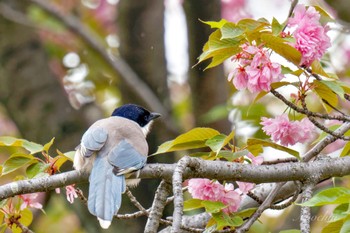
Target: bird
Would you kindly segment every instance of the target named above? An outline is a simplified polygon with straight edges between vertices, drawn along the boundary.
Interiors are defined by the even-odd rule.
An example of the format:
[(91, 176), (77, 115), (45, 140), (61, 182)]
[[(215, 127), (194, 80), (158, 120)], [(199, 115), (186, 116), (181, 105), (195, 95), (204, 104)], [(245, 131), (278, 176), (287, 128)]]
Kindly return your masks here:
[(146, 164), (148, 153), (148, 144), (145, 138), (149, 132), (154, 119), (160, 117), (159, 113), (152, 112), (136, 104), (125, 104), (115, 109), (110, 117), (99, 120), (92, 124), (83, 135), (80, 144), (77, 146), (73, 164), (74, 169), (78, 170), (91, 172), (89, 178), (88, 210), (91, 214), (96, 216), (102, 228), (107, 229), (111, 224), (113, 218), (121, 206), (122, 196), (126, 189), (126, 185), (131, 187), (135, 186), (139, 183), (140, 179), (130, 179), (126, 180), (126, 176), (133, 172), (138, 171)]

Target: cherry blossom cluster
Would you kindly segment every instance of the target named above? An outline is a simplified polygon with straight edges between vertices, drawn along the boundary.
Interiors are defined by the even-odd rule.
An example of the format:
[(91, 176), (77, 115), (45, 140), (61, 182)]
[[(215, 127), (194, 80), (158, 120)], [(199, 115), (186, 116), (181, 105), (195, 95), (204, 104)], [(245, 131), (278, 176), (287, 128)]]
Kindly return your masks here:
[(270, 118), (262, 117), (261, 125), (263, 125), (263, 130), (267, 135), (271, 136), (271, 139), (275, 142), (279, 141), (281, 145), (287, 146), (289, 145), (293, 145), (299, 142), (302, 143), (309, 141), (313, 136), (315, 130), (315, 126), (306, 118), (305, 118), (300, 121), (290, 121), (287, 115), (283, 114), (274, 118)]
[[(225, 214), (229, 214), (237, 211), (241, 202), (243, 195), (248, 193), (252, 189), (254, 188), (255, 184), (246, 182), (236, 182), (239, 187), (235, 190), (233, 184), (229, 183), (223, 185), (217, 181), (213, 181), (208, 179), (202, 178), (196, 178), (188, 180), (188, 190), (192, 197), (198, 199), (202, 200), (217, 201), (221, 202), (227, 206), (222, 210)], [(261, 156), (256, 157), (251, 154), (247, 154), (247, 159), (249, 159), (253, 165), (260, 165), (263, 161), (263, 157)]]
[(327, 49), (331, 46), (330, 39), (327, 34), (326, 34), (328, 30), (327, 26), (322, 26), (320, 22), (320, 14), (316, 11), (314, 7), (310, 6), (307, 9), (304, 5), (299, 4), (295, 8), (293, 17), (289, 18), (287, 26), (290, 29), (294, 28), (294, 32), (292, 34), (295, 39), (295, 43), (291, 44), (302, 53), (301, 65), (306, 66), (310, 66), (313, 61), (321, 59)]
[(267, 50), (254, 45), (244, 44), (241, 46), (243, 50), (232, 58), (236, 60), (240, 63), (228, 76), (228, 80), (233, 82), (234, 86), (239, 90), (247, 88), (252, 93), (256, 93), (262, 91), (270, 92), (271, 86), (270, 88), (271, 83), (279, 81), (284, 77), (281, 73), (281, 65), (277, 63), (271, 62), (269, 54)]

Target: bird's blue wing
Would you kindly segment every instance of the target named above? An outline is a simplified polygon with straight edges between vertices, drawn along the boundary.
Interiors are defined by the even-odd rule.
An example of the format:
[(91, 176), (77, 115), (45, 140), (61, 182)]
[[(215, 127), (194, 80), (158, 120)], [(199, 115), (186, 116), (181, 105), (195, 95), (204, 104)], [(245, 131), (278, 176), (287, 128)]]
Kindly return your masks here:
[(109, 163), (113, 165), (115, 167), (113, 171), (114, 171), (114, 173), (118, 175), (141, 169), (145, 164), (147, 159), (147, 156), (140, 154), (131, 144), (126, 141), (128, 140), (122, 140), (118, 145), (114, 147), (108, 155), (108, 159)]
[(104, 145), (108, 137), (108, 133), (107, 132), (104, 128), (100, 127), (95, 127), (93, 128), (89, 128), (84, 134), (82, 138), (80, 148), (84, 157), (90, 157), (95, 151), (99, 151)]
[(95, 160), (93, 168), (91, 172), (89, 180), (90, 184), (89, 189), (88, 206), (89, 212), (101, 219), (107, 221), (112, 221), (113, 217), (117, 212), (121, 205), (122, 195), (125, 191), (125, 179), (124, 175), (117, 176), (113, 174), (113, 166), (110, 165), (106, 158), (101, 156), (97, 156)]

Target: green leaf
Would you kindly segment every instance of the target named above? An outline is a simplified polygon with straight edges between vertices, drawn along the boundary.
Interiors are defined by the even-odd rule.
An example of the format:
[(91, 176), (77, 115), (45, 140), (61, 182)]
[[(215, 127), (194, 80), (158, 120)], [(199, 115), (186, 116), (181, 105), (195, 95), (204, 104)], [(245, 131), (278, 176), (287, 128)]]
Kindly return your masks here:
[(340, 231), (340, 233), (349, 233), (350, 231), (350, 216), (348, 216), (344, 221)]
[(217, 224), (217, 229), (221, 229), (224, 227), (228, 226), (232, 226), (234, 227), (239, 226), (243, 224), (243, 220), (241, 217), (237, 216), (232, 216), (232, 217), (222, 212), (217, 212), (219, 213), (212, 213), (212, 217), (213, 217)]
[(43, 146), (39, 144), (25, 140), (26, 139), (18, 139), (13, 137), (7, 136), (3, 136), (1, 137), (0, 138), (0, 146), (8, 146), (21, 147), (27, 150), (32, 154), (34, 154), (42, 151), (43, 150)]
[(339, 233), (341, 230), (341, 228), (344, 222), (344, 220), (340, 220), (338, 221), (332, 222), (327, 225), (322, 229), (322, 233)]
[(239, 38), (221, 39), (222, 35), (220, 30), (218, 29), (212, 33), (209, 37), (208, 42), (204, 45), (203, 50), (203, 52), (198, 59), (198, 63), (199, 63), (205, 60), (212, 58), (212, 60), (208, 66), (207, 65), (206, 69), (217, 66), (223, 62), (227, 59), (241, 51), (240, 44), (242, 44), (243, 43), (242, 38)]
[(349, 156), (350, 148), (350, 142), (347, 142), (344, 146), (342, 151), (340, 155), (340, 157)]
[(272, 34), (276, 36), (278, 36), (282, 31), (284, 27), (282, 24), (280, 24), (276, 18), (273, 18), (272, 23)]
[(217, 201), (207, 201), (205, 200), (201, 202), (202, 206), (206, 209), (206, 212), (211, 213), (217, 213), (221, 211), (221, 209), (225, 208), (227, 206), (221, 202)]
[(256, 212), (257, 208), (248, 208), (236, 213), (235, 215), (239, 216), (243, 219), (248, 218), (253, 214)]
[(27, 177), (30, 179), (37, 177), (38, 175), (42, 176), (40, 174), (45, 172), (49, 167), (50, 165), (46, 163), (38, 162), (36, 163), (34, 163), (28, 166), (26, 170)]
[(25, 165), (26, 165), (33, 161), (37, 161), (36, 160), (32, 155), (23, 154), (19, 153), (16, 153), (12, 155), (4, 162), (3, 167), (2, 175), (5, 175), (18, 169)]
[(184, 205), (183, 210), (185, 211), (189, 211), (201, 208), (203, 208), (202, 201), (203, 200), (197, 199), (190, 199), (185, 201), (184, 200)]
[(262, 152), (263, 152), (263, 147), (271, 147), (278, 150), (286, 152), (300, 160), (300, 157), (299, 152), (272, 142), (264, 140), (258, 139), (248, 139), (247, 144), (248, 145), (247, 149), (255, 156)]
[(312, 73), (314, 73), (325, 77), (330, 78), (330, 77), (324, 70), (321, 64), (318, 60), (314, 60), (311, 65)]
[(240, 157), (248, 154), (249, 152), (246, 150), (244, 150), (236, 152), (229, 151), (225, 150), (221, 150), (217, 155), (217, 158), (223, 158), (227, 160), (232, 162), (233, 161), (236, 159), (240, 158)]
[(63, 153), (58, 150), (56, 150), (58, 154), (65, 157), (69, 160), (73, 162), (74, 161), (74, 157), (76, 152), (75, 151), (71, 151)]
[(320, 82), (324, 84), (336, 94), (341, 97), (343, 98), (343, 97), (345, 93), (345, 92), (342, 86), (339, 82), (335, 81), (331, 81), (321, 80)]
[(7, 227), (8, 227), (6, 223), (4, 223), (0, 225), (0, 233), (4, 233), (6, 231)]
[(344, 203), (346, 204), (342, 204), (336, 207), (333, 211), (333, 213), (329, 222), (332, 222), (340, 220), (346, 218), (348, 215), (349, 217), (349, 203)]
[(54, 158), (54, 165), (57, 170), (60, 170), (61, 166), (69, 159), (65, 156), (59, 156), (61, 155), (57, 156)]
[(219, 134), (207, 140), (206, 139), (205, 145), (209, 147), (213, 152), (218, 153), (224, 145), (225, 140), (227, 136), (223, 134)]
[[(281, 82), (276, 82), (271, 84), (271, 88), (276, 89), (277, 89), (284, 86), (290, 85), (291, 83), (283, 81)], [(262, 91), (255, 97), (255, 98), (253, 102), (254, 103), (255, 103), (260, 99), (269, 93), (270, 92)]]
[(173, 151), (184, 150), (206, 147), (206, 143), (205, 145), (206, 140), (220, 134), (218, 131), (211, 128), (195, 128), (179, 136), (175, 139), (171, 141), (168, 141), (164, 143), (159, 146), (157, 152), (153, 153), (155, 154), (159, 154)]
[(268, 26), (268, 24), (267, 22), (259, 21), (252, 19), (245, 18), (247, 19), (243, 19), (238, 22), (237, 25), (242, 28), (246, 30), (244, 31), (255, 31), (263, 27)]
[(54, 142), (55, 138), (52, 138), (50, 142), (46, 143), (43, 148), (46, 153), (48, 153), (50, 148)]
[(350, 195), (350, 190), (346, 188), (340, 187), (332, 187), (334, 188), (329, 188), (321, 191), (315, 195), (309, 200), (306, 202), (297, 205), (308, 206), (321, 206), (331, 204), (340, 204), (349, 203)]
[(205, 160), (213, 160), (217, 158), (215, 153), (213, 152), (197, 152), (193, 153), (190, 153), (189, 156), (195, 157), (199, 157)]
[(244, 30), (240, 27), (233, 23), (227, 23), (222, 26), (220, 30), (221, 30), (221, 35), (222, 33), (221, 39), (226, 39), (235, 38), (242, 35), (244, 32)]
[(319, 6), (315, 5), (316, 6), (313, 6), (320, 15), (321, 16), (320, 20), (322, 24), (325, 24), (331, 22), (335, 22), (335, 18), (334, 20), (324, 9)]
[(272, 49), (272, 50), (296, 65), (299, 65), (301, 60), (301, 53), (296, 49), (290, 45), (286, 44), (284, 40), (282, 38), (275, 36), (271, 34), (266, 33), (261, 35), (261, 39), (264, 43), (265, 41), (265, 46)]
[[(313, 80), (314, 87), (313, 91), (323, 100), (327, 101), (328, 103), (334, 107), (337, 107), (338, 103), (338, 98), (336, 94), (332, 91), (332, 89), (322, 82), (317, 80), (315, 80), (314, 82)], [(328, 113), (332, 111), (334, 109), (331, 107), (323, 101), (322, 100), (322, 104), (325, 109)]]
[(222, 28), (227, 22), (228, 24), (228, 21), (224, 19), (219, 20), (221, 21), (205, 21), (199, 20), (203, 23), (204, 23), (208, 25), (212, 28)]
[(294, 71), (290, 68), (286, 66), (281, 65), (281, 73), (284, 74), (292, 74)]

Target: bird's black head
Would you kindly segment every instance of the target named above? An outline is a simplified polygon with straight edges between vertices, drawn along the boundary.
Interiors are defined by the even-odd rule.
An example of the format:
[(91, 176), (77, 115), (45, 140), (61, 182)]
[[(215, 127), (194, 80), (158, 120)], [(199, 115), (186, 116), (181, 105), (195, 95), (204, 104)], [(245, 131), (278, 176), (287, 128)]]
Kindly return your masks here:
[(137, 123), (142, 127), (146, 126), (146, 125), (154, 119), (160, 117), (160, 113), (153, 113), (140, 106), (133, 104), (126, 104), (122, 106), (117, 108), (113, 111), (112, 116), (116, 116), (123, 117), (136, 122)]

